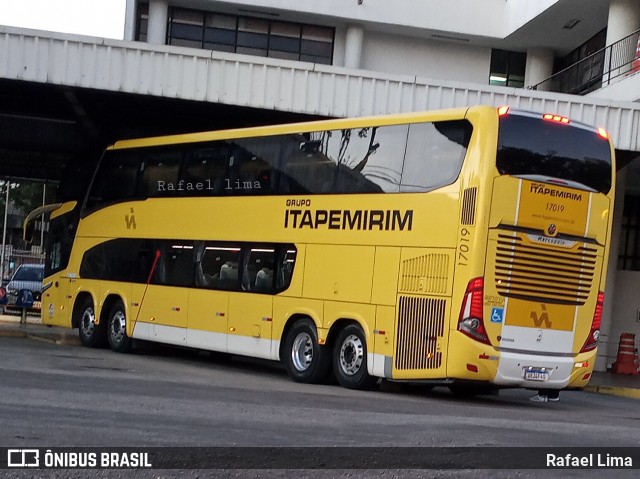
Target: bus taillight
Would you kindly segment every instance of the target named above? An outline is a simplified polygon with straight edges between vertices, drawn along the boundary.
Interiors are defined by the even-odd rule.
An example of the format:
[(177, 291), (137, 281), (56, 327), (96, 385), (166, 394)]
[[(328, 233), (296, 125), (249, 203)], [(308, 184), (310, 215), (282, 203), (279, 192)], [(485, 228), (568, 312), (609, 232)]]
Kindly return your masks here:
[(458, 324), (458, 330), (472, 338), (483, 343), (490, 344), (484, 325), (483, 318), (483, 298), (484, 280), (482, 276), (469, 281), (462, 304)]
[(596, 348), (600, 335), (600, 331), (603, 309), (604, 296), (604, 292), (600, 291), (597, 296), (597, 300), (593, 318), (590, 332), (588, 337), (585, 343), (580, 352), (585, 352), (590, 351)]
[(603, 139), (607, 140), (609, 136), (608, 137), (608, 133), (604, 128), (600, 127), (597, 130), (599, 136)]
[(497, 111), (499, 116), (503, 116), (507, 114), (509, 111), (510, 107), (508, 106), (502, 106), (497, 109)]

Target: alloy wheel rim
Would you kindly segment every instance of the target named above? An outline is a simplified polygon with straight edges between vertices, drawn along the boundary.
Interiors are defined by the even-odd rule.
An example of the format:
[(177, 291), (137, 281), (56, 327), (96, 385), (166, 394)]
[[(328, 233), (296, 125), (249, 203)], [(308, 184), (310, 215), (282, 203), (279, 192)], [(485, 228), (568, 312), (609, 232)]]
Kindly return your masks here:
[(351, 376), (355, 375), (361, 369), (364, 359), (364, 346), (360, 338), (354, 334), (350, 334), (342, 343), (340, 351), (340, 365), (342, 370), (346, 375)]
[(111, 336), (113, 341), (117, 343), (121, 342), (125, 338), (126, 319), (124, 314), (122, 311), (118, 311), (113, 315), (111, 323)]
[(305, 332), (298, 334), (294, 340), (291, 352), (292, 362), (297, 371), (304, 371), (308, 369), (312, 363), (313, 359), (313, 342), (311, 337), (308, 333)]
[(88, 337), (92, 335), (95, 328), (95, 313), (93, 308), (86, 308), (83, 313), (81, 318), (80, 327), (82, 331), (83, 336)]

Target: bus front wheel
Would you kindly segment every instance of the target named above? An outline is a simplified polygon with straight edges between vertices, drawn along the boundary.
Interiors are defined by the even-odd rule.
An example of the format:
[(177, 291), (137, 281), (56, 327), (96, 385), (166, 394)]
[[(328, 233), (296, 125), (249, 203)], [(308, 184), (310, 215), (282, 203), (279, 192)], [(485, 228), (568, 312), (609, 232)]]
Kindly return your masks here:
[(321, 383), (327, 379), (331, 371), (331, 359), (326, 347), (319, 345), (316, 327), (310, 319), (304, 319), (296, 321), (288, 332), (285, 340), (282, 359), (287, 371), (289, 375), (294, 381), (302, 383)]
[(349, 324), (340, 332), (334, 345), (333, 354), (333, 365), (334, 373), (340, 385), (346, 388), (353, 389), (369, 389), (373, 387), (378, 379), (369, 375), (367, 369), (367, 352), (365, 336), (361, 328), (355, 324)]
[(131, 351), (132, 342), (131, 338), (127, 335), (126, 328), (126, 315), (124, 306), (121, 300), (117, 300), (113, 305), (110, 310), (108, 318), (108, 339), (110, 347), (113, 351), (123, 353)]
[(103, 322), (96, 324), (95, 310), (92, 298), (86, 297), (82, 302), (78, 311), (79, 317), (78, 321), (79, 339), (82, 344), (87, 347), (96, 348), (105, 345), (106, 341), (106, 333)]

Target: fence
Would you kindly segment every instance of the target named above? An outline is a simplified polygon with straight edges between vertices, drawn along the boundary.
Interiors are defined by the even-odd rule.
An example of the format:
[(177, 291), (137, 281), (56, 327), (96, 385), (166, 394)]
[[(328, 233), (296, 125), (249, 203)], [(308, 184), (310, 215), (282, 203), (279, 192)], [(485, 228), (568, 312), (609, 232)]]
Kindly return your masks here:
[(607, 85), (620, 76), (640, 72), (640, 46), (639, 41), (640, 29), (626, 37), (594, 53), (537, 84), (529, 87), (529, 89), (583, 95)]

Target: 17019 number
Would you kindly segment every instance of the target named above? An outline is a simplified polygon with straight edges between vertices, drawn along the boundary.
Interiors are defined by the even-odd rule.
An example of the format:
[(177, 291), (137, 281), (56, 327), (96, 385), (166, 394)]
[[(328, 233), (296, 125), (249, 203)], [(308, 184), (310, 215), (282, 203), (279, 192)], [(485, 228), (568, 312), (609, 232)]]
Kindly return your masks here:
[(564, 212), (565, 207), (563, 205), (555, 203), (546, 203), (546, 209), (547, 211), (556, 212), (560, 212), (560, 213)]
[(460, 231), (460, 241), (458, 247), (458, 266), (468, 266), (468, 259), (470, 255), (471, 247), (471, 242), (470, 244), (471, 236), (471, 232), (466, 228), (462, 228)]

